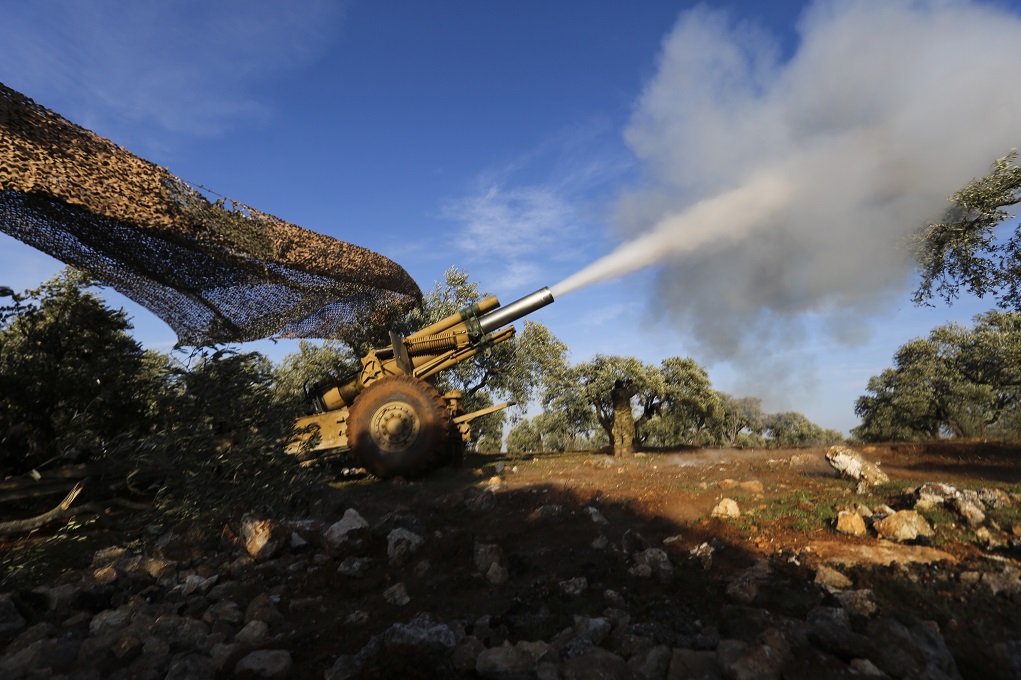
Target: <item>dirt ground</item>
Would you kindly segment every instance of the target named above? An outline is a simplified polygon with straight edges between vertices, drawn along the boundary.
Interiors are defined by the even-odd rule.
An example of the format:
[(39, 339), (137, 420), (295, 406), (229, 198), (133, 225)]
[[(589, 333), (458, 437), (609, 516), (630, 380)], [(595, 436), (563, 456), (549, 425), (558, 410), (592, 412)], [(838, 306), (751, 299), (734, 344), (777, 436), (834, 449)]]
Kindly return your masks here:
[[(907, 507), (905, 491), (926, 482), (942, 482), (969, 489), (995, 488), (1021, 494), (1021, 445), (941, 443), (930, 445), (893, 444), (856, 449), (879, 464), (892, 480), (865, 497), (854, 494), (854, 483), (839, 478), (825, 460), (825, 449), (771, 450), (700, 450), (645, 453), (622, 459), (591, 453), (551, 453), (513, 457), (506, 454), (470, 455), (461, 469), (445, 469), (421, 480), (384, 482), (357, 475), (337, 479), (316, 504), (316, 514), (328, 525), (352, 507), (372, 525), (372, 567), (359, 579), (339, 574), (335, 563), (319, 569), (311, 555), (296, 553), (261, 571), (245, 588), (279, 595), (285, 600), (282, 644), (296, 651), (294, 677), (320, 677), (340, 654), (356, 654), (375, 635), (422, 612), (488, 635), (487, 647), (507, 640), (548, 640), (573, 622), (574, 615), (599, 616), (609, 608), (626, 611), (632, 621), (648, 622), (652, 637), (659, 625), (681, 634), (734, 636), (743, 622), (726, 590), (735, 577), (758, 561), (768, 560), (773, 572), (752, 603), (757, 610), (802, 619), (814, 607), (834, 603), (829, 594), (812, 582), (821, 564), (836, 566), (860, 588), (874, 591), (880, 614), (936, 623), (965, 677), (1006, 677), (992, 650), (998, 642), (1021, 640), (1018, 596), (967, 587), (960, 574), (1017, 567), (1021, 554), (1008, 544), (991, 550), (948, 512), (929, 516), (937, 534), (921, 544), (900, 545), (837, 534), (832, 525), (838, 506), (859, 501), (871, 507), (885, 503), (896, 509)], [(628, 557), (641, 547), (663, 547), (675, 569), (670, 579), (635, 577)], [(395, 527), (406, 527), (426, 540), (408, 561), (386, 561), (386, 534)], [(507, 568), (507, 581), (495, 585), (475, 568), (474, 551), (478, 544), (497, 544)], [(1016, 504), (993, 517), (1006, 540), (1021, 527), (1021, 508)], [(725, 496), (739, 503), (740, 518), (711, 518), (712, 509)], [(383, 598), (384, 589), (403, 582), (411, 602), (397, 606)], [(565, 595), (562, 582), (584, 576), (588, 587), (579, 595)], [(236, 555), (210, 556), (210, 569), (223, 570)]]
[[(819, 564), (836, 564), (862, 588), (874, 589), (882, 613), (936, 622), (958, 658), (962, 673), (998, 677), (1003, 670), (988, 652), (995, 642), (1021, 639), (1018, 603), (1008, 597), (960, 592), (947, 574), (999, 568), (1004, 559), (1016, 564), (1021, 554), (987, 554), (967, 530), (946, 518), (927, 545), (881, 545), (877, 538), (842, 536), (832, 529), (837, 505), (860, 501), (870, 505), (901, 503), (904, 490), (928, 482), (942, 482), (973, 489), (992, 487), (1021, 492), (1021, 446), (962, 444), (869, 446), (859, 451), (880, 464), (892, 481), (865, 498), (854, 495), (852, 482), (840, 479), (825, 460), (825, 449), (783, 450), (698, 450), (640, 454), (623, 460), (591, 453), (552, 453), (524, 456), (474, 455), (461, 470), (445, 470), (419, 481), (393, 484), (361, 479), (333, 486), (334, 515), (353, 506), (373, 524), (392, 522), (418, 528), (428, 540), (413, 569), (379, 569), (352, 592), (349, 582), (330, 574), (324, 582), (309, 581), (306, 597), (324, 593), (333, 604), (325, 620), (297, 620), (323, 648), (317, 671), (339, 652), (354, 653), (374, 634), (418, 611), (469, 622), (490, 614), (495, 634), (517, 639), (547, 639), (570, 624), (574, 614), (597, 616), (607, 608), (607, 591), (617, 592), (633, 620), (689, 622), (693, 634), (709, 625), (728, 635), (726, 585), (761, 558), (772, 561), (774, 576), (754, 603), (776, 614), (800, 617), (827, 599), (810, 583)], [(633, 577), (624, 558), (629, 543), (665, 548), (677, 570), (670, 582)], [(474, 542), (500, 545), (511, 573), (507, 584), (493, 586), (476, 571), (471, 557)], [(379, 591), (398, 579), (405, 580), (412, 602), (400, 612), (380, 599)], [(711, 511), (723, 496), (735, 499), (743, 512), (739, 519), (712, 518)], [(563, 598), (557, 583), (581, 576), (588, 580), (587, 596)], [(496, 490), (494, 507), (472, 507), (473, 490), (490, 485)], [(343, 622), (355, 610), (366, 612), (369, 623), (359, 628)], [(710, 567), (691, 553), (707, 543), (713, 549)], [(609, 523), (597, 524), (585, 509), (596, 507)], [(345, 630), (342, 641), (329, 631)], [(604, 535), (607, 547), (595, 547)]]

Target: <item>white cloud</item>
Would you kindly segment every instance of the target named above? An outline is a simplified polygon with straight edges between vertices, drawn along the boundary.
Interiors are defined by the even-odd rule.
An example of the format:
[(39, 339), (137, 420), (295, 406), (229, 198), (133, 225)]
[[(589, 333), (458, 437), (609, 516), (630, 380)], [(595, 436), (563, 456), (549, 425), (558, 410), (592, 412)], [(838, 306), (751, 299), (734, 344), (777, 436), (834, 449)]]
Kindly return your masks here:
[(478, 194), (447, 203), (441, 214), (462, 224), (459, 246), (470, 254), (495, 256), (514, 260), (545, 248), (570, 236), (574, 219), (574, 210), (567, 200), (551, 186), (529, 186), (509, 188), (491, 185)]
[(561, 131), (502, 167), (485, 171), (474, 181), (474, 189), (461, 196), (443, 201), (440, 206), (440, 217), (455, 224), (454, 243), (474, 267), (485, 267), (487, 279), (495, 280), (498, 285), (512, 287), (549, 283), (552, 269), (576, 266), (604, 250), (607, 237), (607, 205), (615, 194), (609, 190), (631, 167), (632, 158), (624, 156), (614, 132), (604, 121), (590, 121)]

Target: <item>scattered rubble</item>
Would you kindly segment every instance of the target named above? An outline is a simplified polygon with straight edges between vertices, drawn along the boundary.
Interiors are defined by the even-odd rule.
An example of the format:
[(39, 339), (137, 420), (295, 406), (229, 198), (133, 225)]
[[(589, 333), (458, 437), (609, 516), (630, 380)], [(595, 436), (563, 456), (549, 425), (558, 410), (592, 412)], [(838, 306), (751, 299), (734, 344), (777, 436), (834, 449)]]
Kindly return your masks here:
[[(534, 502), (517, 509), (521, 521), (508, 530), (495, 514), (508, 499), (481, 478), (479, 486), (429, 498), (430, 513), (398, 508), (338, 507), (329, 520), (284, 521), (246, 514), (220, 535), (185, 524), (163, 532), (148, 546), (130, 544), (95, 551), (90, 562), (32, 590), (0, 594), (0, 678), (250, 678), (322, 677), (331, 680), (367, 677), (634, 678), (961, 677), (947, 625), (909, 614), (883, 600), (883, 585), (895, 577), (948, 601), (988, 598), (1014, 606), (1021, 601), (1021, 572), (1012, 552), (1021, 538), (991, 521), (990, 509), (1015, 508), (1019, 500), (999, 489), (961, 490), (946, 484), (925, 484), (870, 507), (849, 495), (836, 509), (836, 519), (794, 549), (789, 545), (755, 551), (715, 537), (719, 532), (756, 531), (762, 505), (742, 513), (733, 499), (714, 499), (716, 487), (756, 496), (775, 486), (757, 481), (709, 480), (700, 517), (688, 526), (651, 522), (630, 526), (621, 521), (622, 509), (603, 497), (525, 491)], [(940, 509), (951, 513), (961, 532), (974, 531), (987, 557), (969, 562), (928, 545), (934, 526), (922, 515)], [(517, 539), (524, 527), (540, 536), (570, 521), (570, 545), (538, 540), (526, 550)], [(990, 649), (1005, 669), (1021, 657), (1021, 641), (1005, 641)], [(481, 530), (456, 523), (463, 513), (495, 518)], [(309, 658), (310, 641), (321, 635), (335, 638), (336, 649), (318, 643), (319, 657)], [(475, 593), (473, 605), (435, 595), (459, 591)], [(720, 522), (712, 517), (741, 518), (740, 522)], [(713, 602), (698, 610), (700, 596)]]

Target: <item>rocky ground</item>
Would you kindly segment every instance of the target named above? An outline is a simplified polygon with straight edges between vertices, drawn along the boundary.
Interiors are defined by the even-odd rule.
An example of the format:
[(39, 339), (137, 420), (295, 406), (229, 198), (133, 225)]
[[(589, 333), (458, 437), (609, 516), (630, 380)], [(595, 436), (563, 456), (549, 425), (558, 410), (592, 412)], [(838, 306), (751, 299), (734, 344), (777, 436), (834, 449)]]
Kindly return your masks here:
[[(444, 470), (421, 481), (384, 483), (352, 474), (316, 496), (315, 511), (306, 517), (240, 518), (217, 533), (186, 525), (84, 536), (45, 572), (6, 580), (18, 584), (0, 597), (0, 678), (194, 678), (211, 677), (372, 678), (892, 678), (1021, 677), (1021, 448), (981, 444), (863, 447), (853, 452), (881, 465), (863, 480), (860, 464), (841, 477), (827, 458), (843, 460), (838, 450), (656, 452), (620, 460), (592, 454), (553, 454), (522, 458), (474, 455), (462, 470)], [(24, 540), (0, 545), (0, 551), (31, 549)]]

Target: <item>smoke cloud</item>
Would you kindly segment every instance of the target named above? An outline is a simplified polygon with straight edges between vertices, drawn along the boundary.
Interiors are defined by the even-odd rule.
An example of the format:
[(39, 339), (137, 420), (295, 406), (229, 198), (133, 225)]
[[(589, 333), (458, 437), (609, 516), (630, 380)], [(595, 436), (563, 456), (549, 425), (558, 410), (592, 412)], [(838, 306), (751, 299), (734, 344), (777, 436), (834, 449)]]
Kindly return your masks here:
[(1021, 17), (987, 6), (957, 1), (839, 1), (812, 4), (800, 20), (794, 53), (783, 55), (783, 46), (763, 30), (731, 21), (726, 14), (703, 7), (684, 13), (664, 43), (656, 76), (648, 83), (626, 131), (627, 142), (647, 170), (644, 183), (620, 196), (615, 217), (624, 242), (617, 250), (552, 288), (554, 295), (659, 264), (657, 306), (692, 335), (700, 359), (762, 358), (762, 340), (784, 335), (800, 317), (821, 316), (835, 335), (848, 343), (861, 339), (861, 328), (847, 321), (850, 315), (867, 312), (911, 288), (913, 263), (907, 241), (914, 230), (941, 215), (947, 197), (974, 177), (984, 175), (994, 159), (1021, 145), (1021, 87), (1016, 86), (1021, 55)]

